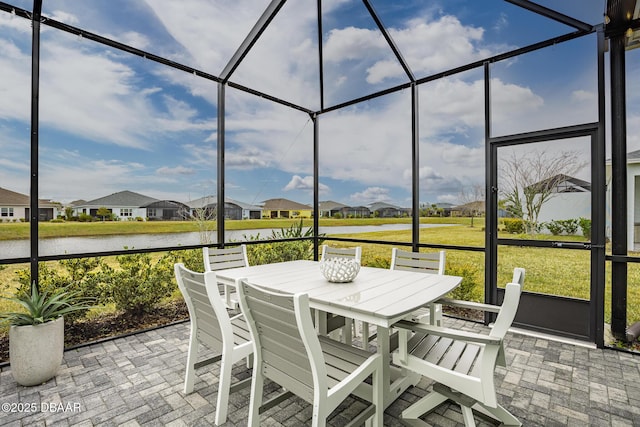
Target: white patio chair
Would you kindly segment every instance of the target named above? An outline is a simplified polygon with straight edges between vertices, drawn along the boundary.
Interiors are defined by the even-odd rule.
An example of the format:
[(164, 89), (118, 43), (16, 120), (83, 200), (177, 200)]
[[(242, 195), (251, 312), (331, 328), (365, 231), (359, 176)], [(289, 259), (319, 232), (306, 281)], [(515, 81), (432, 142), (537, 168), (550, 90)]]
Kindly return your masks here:
[[(404, 270), (432, 274), (444, 275), (445, 271), (446, 252), (443, 250), (437, 252), (425, 253), (405, 251), (397, 248), (393, 248), (390, 269), (395, 270)], [(427, 307), (421, 308), (411, 313), (409, 320), (425, 323), (430, 323), (438, 326), (442, 326), (442, 305), (433, 303), (432, 307)], [(434, 313), (433, 322), (431, 318), (432, 311)]]
[[(404, 270), (432, 274), (444, 274), (446, 254), (444, 250), (433, 253), (423, 253), (407, 251), (396, 248), (392, 248), (392, 252), (390, 270)], [(418, 309), (409, 315), (408, 320), (424, 323), (431, 323), (431, 313), (434, 313), (433, 320), (433, 325), (442, 326), (442, 306), (439, 304), (431, 304), (431, 306)], [(366, 348), (368, 342), (375, 338), (375, 334), (370, 334), (369, 325), (363, 322), (362, 327), (362, 336), (363, 348)]]
[[(249, 266), (247, 254), (246, 245), (242, 245), (220, 249), (216, 248), (203, 247), (203, 259), (205, 272), (210, 271), (218, 271), (231, 268), (244, 267)], [(234, 290), (219, 283), (220, 294), (224, 296), (225, 305), (230, 309), (234, 310), (238, 308), (238, 304), (237, 297)]]
[[(196, 372), (197, 368), (220, 361), (220, 371), (215, 421), (217, 425), (223, 424), (227, 418), (229, 394), (249, 385), (248, 378), (231, 386), (231, 370), (235, 363), (250, 356), (253, 352), (253, 345), (250, 332), (242, 314), (230, 317), (219, 293), (215, 272), (199, 273), (186, 269), (183, 264), (179, 263), (174, 266), (176, 279), (189, 311), (191, 328), (189, 341), (184, 388), (185, 395), (193, 392)], [(199, 343), (205, 344), (207, 348), (220, 354), (206, 360), (198, 361)]]
[[(341, 316), (337, 316), (331, 313), (324, 313), (318, 312), (316, 318), (319, 328), (319, 332), (324, 335), (334, 332), (340, 331), (342, 335), (342, 341), (348, 344), (352, 344), (352, 338), (355, 333), (354, 323), (351, 319)], [(349, 248), (339, 248), (326, 245), (322, 245), (321, 260), (333, 258), (352, 258), (361, 263), (362, 248), (360, 246)]]
[[(434, 380), (433, 391), (403, 411), (402, 417), (413, 421), (430, 412), (449, 399), (460, 405), (466, 426), (476, 426), (472, 408), (509, 426), (521, 426), (520, 422), (498, 403), (494, 383), (494, 373), (496, 365), (506, 366), (504, 338), (515, 317), (520, 300), (521, 288), (520, 283), (508, 283), (506, 287), (505, 295), (502, 306), (475, 303), (459, 302), (465, 306), (472, 306), (477, 309), (498, 313), (496, 321), (488, 334), (481, 334), (446, 328), (403, 320), (395, 325), (400, 330), (399, 347), (393, 354), (393, 363), (399, 366)], [(518, 274), (523, 273), (518, 278), (524, 280), (524, 270), (518, 269)], [(410, 332), (416, 333), (410, 339)]]
[[(270, 292), (249, 284), (242, 278), (238, 283), (240, 306), (245, 315), (253, 337), (255, 366), (253, 370), (248, 425), (259, 426), (259, 410), (262, 403), (264, 380), (268, 378), (313, 405), (312, 427), (325, 427), (328, 416), (351, 394), (357, 394), (374, 403), (351, 421), (356, 426), (366, 420), (376, 426), (383, 426), (383, 374), (382, 357), (317, 334), (312, 321), (308, 295), (304, 294), (289, 295)], [(372, 375), (372, 385), (368, 386), (364, 381)]]

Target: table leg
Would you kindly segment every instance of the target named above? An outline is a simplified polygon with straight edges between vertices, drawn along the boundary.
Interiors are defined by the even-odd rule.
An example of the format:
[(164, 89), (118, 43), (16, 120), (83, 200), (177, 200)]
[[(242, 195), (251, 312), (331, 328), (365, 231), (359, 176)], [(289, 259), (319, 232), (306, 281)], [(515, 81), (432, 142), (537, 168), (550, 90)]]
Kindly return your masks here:
[(390, 329), (379, 326), (377, 326), (377, 352), (382, 355), (383, 365), (387, 369), (383, 369), (383, 379), (382, 383), (385, 385), (384, 402), (385, 409), (398, 398), (408, 388), (417, 384), (420, 380), (420, 375), (395, 366), (391, 364), (390, 339)]

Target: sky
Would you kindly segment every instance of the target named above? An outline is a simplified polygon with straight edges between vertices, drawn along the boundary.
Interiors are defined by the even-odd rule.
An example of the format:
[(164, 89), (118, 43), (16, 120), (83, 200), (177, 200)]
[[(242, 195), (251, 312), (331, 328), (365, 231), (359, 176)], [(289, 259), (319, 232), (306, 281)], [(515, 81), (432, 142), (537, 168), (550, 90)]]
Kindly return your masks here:
[[(39, 197), (63, 202), (94, 199), (127, 189), (152, 197), (186, 202), (217, 192), (218, 87), (217, 83), (43, 25), (41, 37)], [(403, 84), (410, 81), (360, 0), (323, 1), (322, 30), (324, 93), (320, 95), (316, 0), (288, 1), (231, 76), (230, 81), (314, 111)], [(77, 1), (43, 0), (43, 15), (134, 47), (218, 77), (269, 2), (265, 1), (155, 0), (142, 1), (106, 0)], [(354, 206), (382, 201), (402, 206), (411, 206), (411, 91), (404, 90), (318, 115), (320, 200), (331, 200)], [(414, 76), (422, 78), (575, 30), (500, 0), (382, 1), (371, 1)], [(225, 190), (227, 197), (249, 204), (280, 197), (308, 204), (313, 202), (313, 120), (305, 113), (229, 87), (225, 91)], [(596, 38), (591, 36), (494, 64), (491, 68), (492, 136), (496, 136), (597, 121)], [(484, 182), (484, 70), (475, 69), (419, 86), (419, 169), (421, 203), (461, 203), (465, 191)], [(31, 22), (0, 12), (0, 187), (29, 194)], [(603, 21), (604, 0), (546, 0), (539, 3), (593, 25)], [(640, 91), (638, 79), (628, 79), (628, 151), (640, 149)], [(628, 77), (640, 72), (640, 48), (627, 55)], [(562, 148), (588, 151), (584, 141), (572, 141)], [(8, 0), (11, 5), (29, 10), (32, 1)], [(528, 149), (553, 150), (558, 143)]]

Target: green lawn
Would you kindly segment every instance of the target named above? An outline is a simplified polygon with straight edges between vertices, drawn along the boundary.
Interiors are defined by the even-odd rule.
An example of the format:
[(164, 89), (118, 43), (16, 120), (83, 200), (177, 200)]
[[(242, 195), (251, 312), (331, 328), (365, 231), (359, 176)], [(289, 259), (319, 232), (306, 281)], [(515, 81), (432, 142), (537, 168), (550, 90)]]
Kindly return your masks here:
[[(199, 230), (197, 221), (131, 221), (99, 222), (43, 222), (38, 225), (39, 238), (114, 235), (153, 233), (168, 233), (195, 232)], [(257, 220), (226, 220), (225, 227), (229, 230), (276, 228), (288, 228), (293, 224), (297, 224), (299, 220), (287, 219), (261, 219)], [(320, 226), (351, 225), (374, 225), (394, 223), (411, 224), (411, 218), (392, 218), (388, 219), (368, 218), (355, 218), (351, 219), (321, 219)], [(28, 239), (30, 234), (30, 223), (0, 223), (0, 240)], [(424, 218), (420, 222), (439, 223), (468, 223), (469, 219), (465, 218)], [(212, 221), (207, 224), (208, 231), (217, 229), (216, 221)], [(314, 223), (309, 218), (303, 221), (304, 227), (311, 227)], [(476, 218), (476, 223), (480, 222)]]

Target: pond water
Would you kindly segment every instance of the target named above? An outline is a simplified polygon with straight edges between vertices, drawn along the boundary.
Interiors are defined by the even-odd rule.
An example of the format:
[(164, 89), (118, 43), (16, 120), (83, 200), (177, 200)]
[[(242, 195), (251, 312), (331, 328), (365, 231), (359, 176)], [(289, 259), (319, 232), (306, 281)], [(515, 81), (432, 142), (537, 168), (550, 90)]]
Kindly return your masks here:
[[(81, 237), (69, 237), (45, 239), (41, 239), (39, 243), (39, 256), (66, 254), (100, 252), (121, 250), (125, 248), (136, 249), (197, 245), (201, 243), (201, 234), (196, 232), (188, 233), (174, 233)], [(407, 230), (411, 228), (411, 224), (384, 224), (383, 225), (320, 227), (319, 232), (332, 235), (397, 230)], [(9, 240), (0, 242), (0, 258), (14, 258), (29, 257), (30, 244), (28, 240)], [(225, 233), (225, 241), (242, 241), (259, 234), (262, 238), (266, 238), (271, 235), (274, 229), (254, 229), (250, 230), (232, 230)], [(420, 228), (428, 228), (446, 226), (454, 224), (421, 224)], [(210, 240), (215, 243), (217, 234), (213, 231), (210, 235)]]

